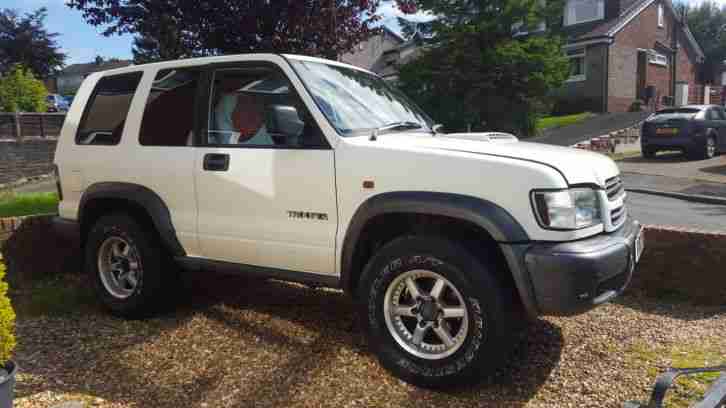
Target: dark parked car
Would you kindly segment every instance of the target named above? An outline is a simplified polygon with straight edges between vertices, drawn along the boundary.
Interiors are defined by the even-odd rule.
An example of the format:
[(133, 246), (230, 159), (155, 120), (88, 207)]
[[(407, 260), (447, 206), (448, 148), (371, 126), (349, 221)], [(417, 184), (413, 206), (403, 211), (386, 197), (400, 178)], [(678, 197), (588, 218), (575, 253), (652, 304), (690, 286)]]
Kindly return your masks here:
[(645, 121), (642, 128), (641, 144), (643, 157), (652, 158), (658, 151), (667, 150), (679, 150), (693, 158), (701, 159), (712, 158), (719, 152), (726, 152), (726, 114), (721, 106), (711, 105), (688, 105), (683, 107), (664, 109), (656, 112)]
[(69, 110), (70, 104), (66, 98), (61, 95), (57, 94), (49, 94), (46, 99), (47, 104), (48, 108), (48, 112), (65, 112)]

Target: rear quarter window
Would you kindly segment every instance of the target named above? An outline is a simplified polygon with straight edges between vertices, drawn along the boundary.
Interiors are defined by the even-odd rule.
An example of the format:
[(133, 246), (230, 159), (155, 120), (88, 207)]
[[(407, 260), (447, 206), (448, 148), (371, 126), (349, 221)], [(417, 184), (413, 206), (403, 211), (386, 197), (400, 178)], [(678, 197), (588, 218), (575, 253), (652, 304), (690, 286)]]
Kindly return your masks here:
[(130, 73), (103, 77), (98, 81), (86, 106), (76, 137), (76, 143), (80, 145), (116, 145), (120, 142), (127, 115), (134, 95), (142, 76), (142, 72)]

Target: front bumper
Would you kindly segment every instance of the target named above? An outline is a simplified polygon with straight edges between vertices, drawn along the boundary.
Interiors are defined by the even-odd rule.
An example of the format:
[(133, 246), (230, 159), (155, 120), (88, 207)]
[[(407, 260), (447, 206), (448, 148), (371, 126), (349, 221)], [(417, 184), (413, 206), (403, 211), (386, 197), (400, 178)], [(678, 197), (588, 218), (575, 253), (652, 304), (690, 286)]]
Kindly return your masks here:
[(641, 148), (644, 150), (663, 149), (663, 151), (667, 149), (689, 151), (700, 147), (705, 144), (705, 138), (699, 135), (679, 135), (670, 137), (664, 136), (654, 136), (643, 138), (641, 138)]
[(629, 283), (636, 265), (636, 239), (640, 235), (642, 240), (641, 225), (630, 217), (618, 230), (578, 241), (559, 243), (504, 244), (503, 249), (511, 269), (518, 268), (518, 275), (526, 281), (529, 285), (519, 285), (520, 294), (531, 297), (524, 302), (530, 314), (543, 315), (571, 315), (584, 312), (610, 300), (622, 293)]

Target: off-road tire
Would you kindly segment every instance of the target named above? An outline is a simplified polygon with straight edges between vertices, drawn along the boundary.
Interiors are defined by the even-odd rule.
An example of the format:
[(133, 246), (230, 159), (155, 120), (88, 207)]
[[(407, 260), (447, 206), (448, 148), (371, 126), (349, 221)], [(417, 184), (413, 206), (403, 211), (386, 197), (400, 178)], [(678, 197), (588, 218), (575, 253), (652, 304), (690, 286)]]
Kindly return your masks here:
[[(511, 291), (503, 288), (494, 275), (495, 262), (477, 259), (461, 245), (446, 239), (433, 236), (407, 236), (396, 239), (382, 247), (365, 266), (357, 292), (357, 297), (364, 327), (372, 349), (377, 355), (382, 365), (401, 379), (417, 386), (434, 388), (473, 383), (499, 367), (508, 355), (516, 332), (511, 320), (516, 318), (516, 308), (512, 306)], [(405, 350), (394, 338), (385, 321), (384, 305), (387, 288), (398, 276), (410, 270), (430, 270), (450, 281), (463, 296), (468, 314), (468, 332), (459, 349), (449, 356), (435, 360), (420, 358)]]
[[(98, 297), (102, 304), (113, 314), (120, 317), (133, 319), (146, 317), (158, 311), (172, 300), (173, 288), (178, 284), (179, 278), (177, 269), (168, 253), (161, 244), (157, 235), (150, 226), (146, 226), (127, 214), (117, 213), (100, 217), (90, 229), (85, 244), (85, 269), (93, 283)], [(141, 277), (137, 286), (129, 297), (120, 299), (112, 295), (103, 284), (99, 270), (98, 256), (102, 244), (110, 237), (118, 237), (132, 244), (137, 251), (142, 270)]]

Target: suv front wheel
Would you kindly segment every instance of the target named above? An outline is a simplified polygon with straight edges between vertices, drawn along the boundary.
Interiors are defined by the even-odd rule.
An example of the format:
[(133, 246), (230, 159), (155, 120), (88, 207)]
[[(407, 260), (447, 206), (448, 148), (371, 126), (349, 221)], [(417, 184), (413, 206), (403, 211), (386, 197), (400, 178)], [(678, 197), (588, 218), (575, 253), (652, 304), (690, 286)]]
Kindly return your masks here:
[(144, 227), (133, 218), (124, 214), (114, 214), (99, 218), (89, 232), (85, 247), (85, 257), (86, 269), (90, 274), (101, 302), (115, 315), (127, 318), (136, 318), (145, 316), (153, 312), (160, 306), (163, 295), (162, 288), (171, 283), (173, 271), (171, 260), (160, 243), (155, 233)]
[(507, 353), (513, 331), (511, 305), (505, 300), (508, 292), (501, 287), (493, 274), (494, 263), (479, 260), (462, 247), (443, 238), (420, 236), (401, 237), (387, 244), (374, 255), (364, 270), (358, 290), (358, 297), (365, 326), (371, 346), (385, 367), (404, 380), (423, 387), (439, 387), (473, 381), (498, 367)]

